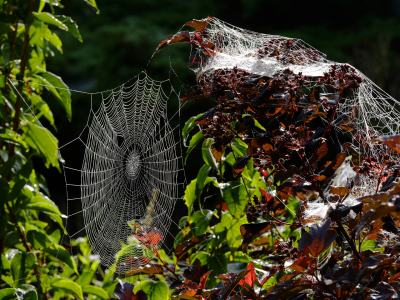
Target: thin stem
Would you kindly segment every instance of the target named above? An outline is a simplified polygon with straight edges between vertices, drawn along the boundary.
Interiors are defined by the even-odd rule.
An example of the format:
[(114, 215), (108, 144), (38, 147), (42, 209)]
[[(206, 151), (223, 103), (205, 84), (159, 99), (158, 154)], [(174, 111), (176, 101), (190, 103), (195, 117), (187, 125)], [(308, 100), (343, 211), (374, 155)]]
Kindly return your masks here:
[(153, 251), (156, 256), (162, 263), (164, 267), (174, 275), (175, 279), (178, 279), (176, 280), (181, 281), (177, 275), (176, 275), (175, 271), (168, 267), (167, 265), (162, 259), (159, 254), (157, 250)]
[[(22, 91), (24, 83), (23, 80), (27, 62), (29, 45), (29, 32), (31, 24), (26, 22), (25, 29), (23, 45), (22, 52), (20, 67), (20, 74), (22, 82), (19, 80), (18, 87), (18, 92), (17, 99), (15, 107), (15, 112), (13, 124), (13, 131), (17, 131), (19, 124), (22, 100)], [(10, 143), (9, 154), (10, 159), (14, 154), (15, 148), (14, 144)], [(33, 12), (35, 0), (30, 0), (29, 5), (29, 9), (28, 13)]]
[[(22, 230), (18, 223), (17, 219), (10, 206), (8, 202), (6, 200), (6, 205), (12, 220), (15, 225), (17, 229), (21, 239), (23, 243), (25, 248), (26, 248), (27, 252), (32, 252), (32, 251)], [(36, 265), (34, 265), (34, 273), (36, 277), (39, 287), (41, 286), (40, 275)], [(41, 267), (41, 263), (39, 259), (38, 262)], [(45, 292), (45, 297), (47, 300), (47, 296)]]

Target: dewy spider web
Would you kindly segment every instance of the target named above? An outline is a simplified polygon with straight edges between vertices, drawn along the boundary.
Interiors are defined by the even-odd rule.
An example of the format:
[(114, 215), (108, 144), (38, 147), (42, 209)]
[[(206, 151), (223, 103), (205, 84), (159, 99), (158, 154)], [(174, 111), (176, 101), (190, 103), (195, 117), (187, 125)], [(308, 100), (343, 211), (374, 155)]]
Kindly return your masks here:
[[(175, 134), (179, 129), (179, 124), (172, 128), (167, 113), (167, 103), (169, 96), (163, 91), (162, 84), (170, 85), (169, 80), (161, 82), (153, 80), (145, 73), (141, 73), (136, 79), (108, 92), (93, 94), (92, 98), (101, 95), (100, 107), (96, 110), (91, 108), (87, 125), (79, 137), (66, 145), (60, 147), (61, 152), (77, 150), (77, 143), (85, 149), (81, 168), (72, 168), (67, 163), (64, 167), (68, 196), (68, 214), (67, 225), (75, 220), (83, 217), (84, 227), (75, 232), (69, 232), (69, 238), (76, 238), (81, 231), (85, 230), (94, 253), (99, 255), (101, 264), (108, 267), (115, 263), (117, 254), (122, 249), (121, 242), (134, 245), (128, 248), (133, 259), (129, 260), (129, 268), (137, 268), (149, 262), (145, 257), (151, 256), (151, 251), (147, 251), (146, 246), (130, 237), (135, 233), (139, 239), (144, 235), (158, 248), (165, 245), (165, 239), (169, 233), (172, 214), (176, 200), (180, 199), (179, 192), (183, 183), (178, 180), (179, 172), (183, 170), (179, 142), (175, 141)], [(72, 178), (76, 177), (77, 172), (80, 177), (80, 182), (72, 183)], [(82, 207), (75, 212), (81, 200)], [(178, 116), (181, 107), (173, 115)], [(140, 229), (138, 234), (136, 229)]]

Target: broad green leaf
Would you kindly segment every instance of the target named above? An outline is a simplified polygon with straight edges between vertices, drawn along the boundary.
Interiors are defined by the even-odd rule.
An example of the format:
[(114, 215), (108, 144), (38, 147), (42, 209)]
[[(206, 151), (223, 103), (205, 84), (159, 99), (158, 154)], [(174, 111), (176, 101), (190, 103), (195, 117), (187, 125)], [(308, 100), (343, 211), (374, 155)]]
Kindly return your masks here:
[(235, 218), (229, 214), (223, 214), (221, 222), (226, 229), (227, 229), (227, 233), (226, 237), (228, 246), (230, 247), (231, 251), (236, 251), (242, 243), (242, 236), (240, 230), (240, 226), (244, 224), (248, 223), (247, 220), (246, 216), (243, 216), (243, 217), (239, 219)]
[(40, 0), (39, 9), (38, 7), (38, 12), (41, 13), (46, 3), (46, 0)]
[(18, 163), (18, 157), (15, 155), (9, 159), (4, 163), (0, 169), (0, 175), (2, 178), (6, 178), (8, 174), (13, 170), (11, 169), (15, 169), (15, 167)]
[(200, 198), (206, 179), (208, 176), (209, 172), (211, 169), (212, 168), (207, 165), (203, 165), (199, 171), (197, 176), (196, 185), (196, 197), (199, 198)]
[(247, 144), (240, 139), (238, 138), (234, 138), (231, 144), (233, 149), (236, 156), (246, 156), (247, 154), (247, 148), (248, 148)]
[(0, 292), (0, 299), (5, 299), (7, 296), (14, 295), (16, 290), (15, 288), (4, 288), (6, 289), (1, 289)]
[(35, 287), (29, 284), (22, 284), (15, 292), (18, 300), (37, 300), (38, 298), (37, 291), (36, 293)]
[(202, 153), (203, 159), (206, 164), (211, 167), (218, 172), (218, 165), (211, 151), (211, 146), (213, 142), (213, 139), (205, 139), (202, 145)]
[(194, 230), (194, 236), (198, 236), (202, 234), (206, 231), (209, 224), (211, 220), (213, 215), (213, 211), (208, 210), (205, 210), (201, 211), (197, 211), (190, 217), (189, 222), (192, 223), (192, 227)]
[(53, 127), (54, 125), (54, 118), (52, 113), (49, 107), (46, 102), (44, 102), (40, 96), (33, 93), (31, 96), (31, 99), (33, 104), (40, 112), (50, 123)]
[(33, 162), (30, 160), (28, 160), (20, 170), (18, 173), (19, 176), (21, 176), (26, 179), (30, 179), (33, 177), (31, 177), (33, 169)]
[(84, 299), (81, 287), (75, 282), (69, 279), (62, 279), (60, 280), (55, 282), (50, 285), (54, 288), (60, 289), (68, 293), (74, 294), (80, 299)]
[(37, 210), (35, 211), (40, 211), (47, 214), (49, 216), (59, 225), (66, 235), (66, 230), (65, 230), (63, 222), (61, 213), (58, 208), (56, 204), (48, 198), (44, 196), (36, 196), (31, 198), (30, 203), (28, 203), (25, 207), (26, 209)]
[(65, 30), (68, 30), (68, 27), (65, 25), (59, 20), (56, 17), (49, 13), (45, 12), (40, 13), (34, 12), (32, 12), (33, 19), (37, 21), (41, 21), (44, 23), (51, 25), (53, 25)]
[(207, 265), (209, 270), (212, 270), (212, 273), (208, 276), (206, 286), (209, 288), (214, 288), (216, 284), (218, 279), (214, 278), (217, 276), (228, 272), (227, 265), (227, 261), (225, 255), (222, 253), (215, 253), (209, 260)]
[(11, 191), (8, 196), (8, 200), (13, 200), (19, 197), (21, 194), (22, 189), (24, 188), (27, 182), (27, 180), (25, 179), (21, 179), (17, 181), (16, 181), (14, 185), (12, 186)]
[(143, 290), (146, 294), (148, 300), (168, 300), (168, 294), (169, 290), (168, 286), (164, 281), (160, 280), (156, 282), (150, 281), (142, 281), (135, 286), (133, 290), (134, 293), (136, 294), (139, 290)]
[(33, 19), (39, 21), (41, 21), (47, 24), (56, 26), (64, 30), (68, 30), (68, 27), (59, 20), (54, 16), (49, 13), (45, 12), (38, 13), (34, 12), (32, 12)]
[(197, 179), (193, 179), (190, 184), (186, 186), (184, 197), (184, 199), (185, 203), (188, 208), (188, 216), (192, 215), (191, 214), (193, 204), (196, 198), (196, 187)]
[(24, 283), (24, 279), (27, 278), (27, 277), (32, 270), (35, 264), (35, 255), (32, 253), (18, 253), (13, 256), (13, 257), (11, 261), (11, 272), (13, 277), (14, 283), (15, 281), (14, 286), (18, 287), (20, 285)]
[(40, 82), (46, 86), (46, 87), (59, 102), (65, 110), (70, 121), (72, 116), (71, 107), (71, 94), (67, 86), (60, 77), (52, 73), (48, 72), (44, 72), (39, 75), (34, 75)]
[(59, 167), (58, 160), (57, 149), (58, 151), (58, 140), (53, 136), (49, 130), (43, 127), (33, 124), (29, 124), (28, 126), (24, 126), (23, 128), (25, 132), (25, 140), (28, 145), (40, 153), (44, 158), (46, 167), (49, 167), (51, 165), (55, 167)]
[(59, 53), (63, 53), (62, 48), (62, 42), (56, 34), (51, 32), (48, 28), (43, 36), (44, 40), (45, 39), (53, 45), (55, 48), (61, 52)]
[(75, 261), (69, 252), (66, 250), (61, 246), (54, 244), (50, 246), (43, 249), (43, 253), (44, 252), (54, 257), (68, 265), (75, 273), (78, 273), (77, 266)]
[[(34, 74), (38, 72), (42, 72), (43, 69), (46, 69), (46, 66), (45, 61), (43, 57), (33, 57), (28, 60), (29, 68), (31, 70), (31, 74)], [(40, 98), (40, 97), (33, 93), (31, 95), (32, 104), (34, 104), (34, 99), (32, 99), (33, 94), (34, 95)]]
[[(363, 242), (362, 241), (361, 247), (361, 251), (371, 250), (374, 251), (375, 249), (375, 240), (367, 240)], [(356, 241), (357, 247), (358, 249), (359, 242), (360, 241)]]
[(20, 135), (16, 132), (9, 129), (1, 129), (0, 132), (0, 140), (2, 140), (16, 144), (18, 144), (26, 148), (28, 147), (27, 145)]
[(266, 130), (258, 121), (258, 120), (254, 118), (255, 126), (256, 127), (264, 131), (266, 131)]
[(43, 42), (43, 38), (46, 33), (47, 29), (48, 31), (48, 26), (42, 22), (38, 21), (40, 22), (35, 22), (30, 26), (29, 35), (29, 44), (33, 46), (37, 46), (41, 48), (45, 46)]
[(226, 203), (228, 207), (229, 211), (233, 216), (238, 217), (242, 215), (249, 199), (247, 192), (245, 187), (240, 180), (234, 180), (236, 181), (231, 181), (227, 183), (220, 184), (220, 188), (222, 196)]
[(80, 286), (84, 286), (89, 285), (94, 275), (94, 273), (92, 272), (82, 272), (82, 273), (78, 279), (76, 281)]
[(185, 165), (190, 153), (199, 142), (203, 139), (203, 135), (200, 131), (194, 135), (190, 141), (189, 146), (187, 149), (185, 159)]
[(94, 8), (96, 11), (98, 15), (100, 12), (100, 10), (98, 8), (95, 0), (84, 0), (84, 1)]
[(188, 136), (189, 132), (196, 126), (195, 120), (204, 114), (199, 114), (199, 115), (192, 117), (186, 122), (182, 131), (183, 143), (186, 147), (186, 143)]
[(79, 31), (77, 24), (70, 18), (72, 17), (67, 17), (63, 15), (57, 15), (56, 18), (60, 21), (67, 27), (69, 32), (81, 42), (83, 42), (82, 38)]
[(88, 285), (82, 288), (83, 293), (85, 293), (89, 294), (94, 295), (103, 299), (107, 299), (109, 298), (107, 292), (103, 289), (101, 287), (90, 285)]
[(65, 216), (53, 213), (47, 213), (47, 215), (51, 217), (61, 228), (63, 230), (64, 234), (67, 234), (67, 232), (64, 226), (63, 219), (62, 221), (62, 216), (65, 217)]
[(234, 165), (236, 161), (234, 156), (233, 152), (232, 152), (227, 155), (229, 156), (226, 156), (225, 161), (232, 166)]
[(38, 196), (32, 198), (30, 203), (26, 205), (26, 208), (29, 209), (35, 210), (47, 213), (52, 213), (56, 214), (61, 215), (61, 214), (56, 204), (49, 199), (44, 197)]
[(201, 263), (201, 265), (207, 265), (208, 262), (211, 256), (210, 253), (208, 253), (204, 251), (198, 251), (194, 253), (193, 253), (190, 258), (190, 263), (193, 264), (196, 259), (200, 259), (199, 260)]
[(296, 198), (292, 196), (288, 199), (286, 206), (285, 204), (285, 211), (286, 223), (293, 223), (293, 221), (296, 216), (296, 214), (300, 208), (300, 201)]
[(253, 117), (254, 122), (254, 126), (264, 131), (266, 131), (266, 130), (258, 121), (258, 120), (249, 114), (243, 114), (242, 117), (243, 118), (247, 116)]

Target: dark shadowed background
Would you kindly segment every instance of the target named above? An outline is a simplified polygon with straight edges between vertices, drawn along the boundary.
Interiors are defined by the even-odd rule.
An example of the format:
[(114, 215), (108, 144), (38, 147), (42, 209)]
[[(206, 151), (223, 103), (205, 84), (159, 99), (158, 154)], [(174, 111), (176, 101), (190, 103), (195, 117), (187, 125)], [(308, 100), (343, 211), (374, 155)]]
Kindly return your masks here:
[[(346, 0), (328, 1), (236, 0), (226, 1), (204, 0), (200, 1), (178, 0), (96, 0), (100, 11), (99, 15), (79, 1), (64, 1), (64, 8), (60, 13), (70, 16), (78, 23), (83, 40), (83, 44), (66, 32), (59, 32), (63, 45), (64, 55), (54, 49), (54, 56), (48, 60), (48, 70), (61, 76), (71, 89), (89, 92), (102, 91), (119, 86), (145, 69), (156, 47), (166, 36), (177, 32), (186, 21), (214, 16), (236, 26), (257, 32), (281, 35), (301, 39), (326, 54), (328, 59), (340, 62), (347, 62), (355, 66), (382, 88), (396, 99), (400, 99), (400, 0)], [(164, 49), (153, 58), (147, 70), (156, 80), (168, 78), (170, 59), (174, 69), (184, 83), (190, 85), (195, 83), (194, 73), (186, 67), (191, 45), (174, 45)], [(64, 113), (54, 101), (50, 100), (50, 105), (55, 115), (57, 131), (53, 131), (62, 145), (78, 136), (86, 122), (91, 98), (84, 94), (72, 93), (72, 122), (68, 122)], [(52, 199), (65, 211), (66, 196), (64, 177), (54, 169), (43, 169), (42, 165), (37, 162), (37, 168), (46, 176)], [(205, 110), (210, 104), (198, 102), (193, 102), (182, 112), (181, 123)], [(189, 182), (194, 178), (202, 164), (200, 160), (191, 159), (186, 168), (186, 175)], [(67, 164), (84, 154), (73, 151), (62, 153)], [(186, 209), (181, 202), (177, 204), (175, 221), (180, 219), (179, 215), (186, 215)], [(177, 108), (175, 99), (168, 109), (172, 111)], [(83, 224), (76, 224), (77, 228), (82, 228)], [(195, 153), (190, 157), (200, 157)]]

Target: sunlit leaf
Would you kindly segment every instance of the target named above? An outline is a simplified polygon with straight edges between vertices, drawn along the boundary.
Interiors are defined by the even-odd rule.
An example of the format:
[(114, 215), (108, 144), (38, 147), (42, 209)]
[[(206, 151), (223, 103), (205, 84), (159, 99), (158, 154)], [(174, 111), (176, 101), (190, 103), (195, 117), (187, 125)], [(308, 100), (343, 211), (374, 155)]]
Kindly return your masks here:
[(76, 295), (78, 298), (83, 300), (84, 299), (82, 291), (82, 288), (75, 282), (69, 279), (61, 279), (57, 281), (52, 283), (51, 286), (52, 287), (58, 289), (60, 289), (68, 293), (70, 293)]

